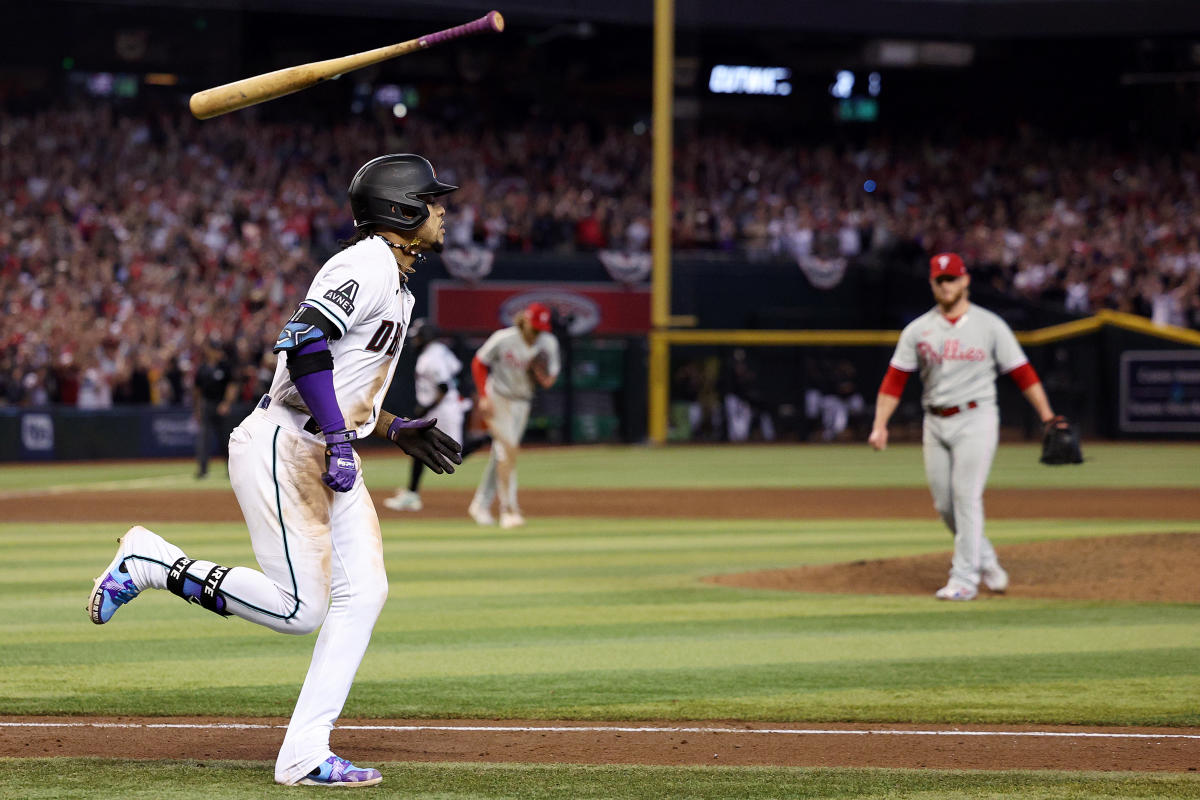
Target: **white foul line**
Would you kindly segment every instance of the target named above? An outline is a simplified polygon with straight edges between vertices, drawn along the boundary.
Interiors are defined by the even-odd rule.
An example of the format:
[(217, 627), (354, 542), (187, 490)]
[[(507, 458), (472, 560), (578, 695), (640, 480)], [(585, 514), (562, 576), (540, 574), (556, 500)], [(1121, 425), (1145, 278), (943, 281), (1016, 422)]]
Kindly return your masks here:
[[(709, 727), (629, 727), (607, 726), (499, 726), (415, 725), (338, 725), (337, 730), (405, 732), (438, 731), (455, 732), (486, 732), (507, 733), (526, 732), (601, 733), (608, 732), (629, 733), (754, 734), (824, 736), (835, 735), (1021, 737), (1129, 739), (1169, 739), (1200, 740), (1200, 734), (1095, 732), (963, 730), (844, 729), (790, 729), (786, 728), (760, 729)], [(244, 723), (110, 723), (88, 722), (0, 722), (0, 727), (51, 728), (88, 727), (92, 728), (241, 730), (256, 729), (283, 729), (288, 726)]]

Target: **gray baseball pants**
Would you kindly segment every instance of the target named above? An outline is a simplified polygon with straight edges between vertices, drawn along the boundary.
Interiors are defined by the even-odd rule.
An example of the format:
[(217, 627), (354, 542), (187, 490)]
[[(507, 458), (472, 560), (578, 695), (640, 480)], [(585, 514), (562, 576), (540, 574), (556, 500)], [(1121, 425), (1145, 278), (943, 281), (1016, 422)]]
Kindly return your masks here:
[(982, 571), (998, 565), (996, 553), (984, 530), (983, 492), (998, 444), (999, 428), (998, 410), (994, 403), (981, 403), (978, 407), (962, 411), (950, 417), (941, 417), (926, 412), (923, 428), (923, 453), (925, 470), (935, 508), (955, 538), (950, 576), (972, 586), (978, 586)]

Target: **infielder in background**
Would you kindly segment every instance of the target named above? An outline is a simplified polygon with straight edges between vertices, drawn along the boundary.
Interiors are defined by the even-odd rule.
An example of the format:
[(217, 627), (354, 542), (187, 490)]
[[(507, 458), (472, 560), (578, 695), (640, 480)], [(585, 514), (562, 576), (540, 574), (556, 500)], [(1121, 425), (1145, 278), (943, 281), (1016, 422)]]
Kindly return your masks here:
[(143, 527), (135, 525), (122, 538), (115, 558), (95, 583), (88, 605), (92, 622), (104, 625), (120, 607), (147, 589), (164, 589), (222, 616), (235, 615), (283, 633), (308, 634), (320, 627), (313, 658), (275, 764), (275, 781), (287, 785), (364, 786), (381, 782), (378, 770), (359, 768), (331, 753), (329, 739), (388, 593), (379, 522), (362, 476), (354, 441), (369, 434), (385, 437), (438, 472), (453, 472), (460, 446), (433, 426), (435, 420), (404, 420), (379, 408), (391, 381), (414, 301), (405, 281), (424, 252), (441, 248), (445, 210), (435, 199), (457, 188), (438, 181), (427, 160), (407, 154), (382, 156), (365, 164), (353, 178), (348, 194), (358, 233), (318, 271), (302, 304), (283, 328), (274, 349), (280, 356), (270, 390), (230, 436), (230, 476), (261, 571), (188, 558), (180, 548)]
[[(414, 411), (413, 417), (432, 416), (438, 420), (438, 427), (449, 436), (462, 444), (462, 458), (466, 457), (487, 442), (487, 437), (477, 437), (468, 442), (464, 434), (464, 419), (470, 407), (470, 400), (463, 399), (457, 387), (457, 377), (463, 365), (450, 347), (440, 340), (437, 329), (425, 319), (413, 320), (408, 335), (418, 352), (415, 368), (414, 384), (417, 407)], [(382, 501), (387, 508), (399, 511), (419, 511), (424, 508), (419, 492), (420, 480), (426, 466), (419, 459), (413, 459), (408, 487)]]
[(1046, 425), (1056, 418), (1040, 381), (1009, 326), (999, 316), (968, 301), (969, 276), (960, 255), (942, 252), (931, 259), (930, 284), (937, 305), (904, 328), (878, 394), (870, 445), (880, 451), (888, 444), (887, 424), (897, 407), (908, 376), (919, 368), (923, 386), (923, 450), (925, 470), (936, 510), (954, 536), (954, 551), (948, 583), (935, 593), (939, 599), (966, 601), (976, 597), (980, 580), (993, 592), (1005, 592), (1009, 579), (984, 531), (983, 492), (998, 442), (999, 426), (995, 381), (997, 374), (1009, 374)]
[(545, 304), (534, 302), (515, 316), (513, 326), (494, 332), (478, 351), (472, 361), (472, 371), (478, 394), (479, 407), (492, 438), (490, 457), (468, 511), (470, 516), (480, 525), (496, 524), (490, 510), (494, 500), (499, 496), (500, 528), (512, 528), (525, 524), (517, 499), (517, 477), (516, 464), (520, 443), (526, 428), (535, 387), (551, 388), (560, 370), (559, 343), (552, 333), (552, 313)]

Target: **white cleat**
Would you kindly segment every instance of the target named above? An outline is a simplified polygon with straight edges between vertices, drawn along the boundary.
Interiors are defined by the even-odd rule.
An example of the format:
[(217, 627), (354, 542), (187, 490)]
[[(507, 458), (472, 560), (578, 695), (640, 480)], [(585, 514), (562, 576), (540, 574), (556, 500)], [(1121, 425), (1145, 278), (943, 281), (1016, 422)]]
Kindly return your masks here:
[(525, 518), (518, 512), (502, 512), (500, 516), (499, 526), (503, 529), (510, 529), (525, 525)]
[(935, 595), (938, 599), (956, 601), (968, 601), (974, 599), (977, 595), (977, 588), (971, 585), (953, 578), (951, 578), (946, 585), (937, 591)]
[(1003, 593), (1007, 590), (1009, 583), (1009, 577), (1007, 572), (998, 564), (993, 567), (982, 570), (982, 580), (985, 586), (991, 591), (997, 593)]
[(415, 512), (423, 510), (423, 503), (419, 495), (415, 492), (408, 490), (404, 490), (391, 497), (386, 498), (383, 502), (387, 508), (398, 511), (411, 511)]
[(496, 521), (487, 508), (473, 501), (468, 508), (468, 514), (476, 523), (482, 526), (496, 525)]

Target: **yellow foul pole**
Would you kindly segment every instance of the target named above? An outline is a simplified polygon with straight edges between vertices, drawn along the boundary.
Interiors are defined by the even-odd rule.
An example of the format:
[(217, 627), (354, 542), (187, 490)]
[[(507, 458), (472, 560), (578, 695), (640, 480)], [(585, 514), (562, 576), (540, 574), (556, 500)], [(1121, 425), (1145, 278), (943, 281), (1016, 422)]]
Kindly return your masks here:
[(655, 0), (653, 106), (652, 261), (652, 328), (649, 341), (649, 362), (648, 435), (651, 443), (660, 444), (666, 442), (669, 398), (669, 344), (667, 333), (671, 318), (670, 300), (671, 288), (671, 215), (673, 136), (674, 0)]

